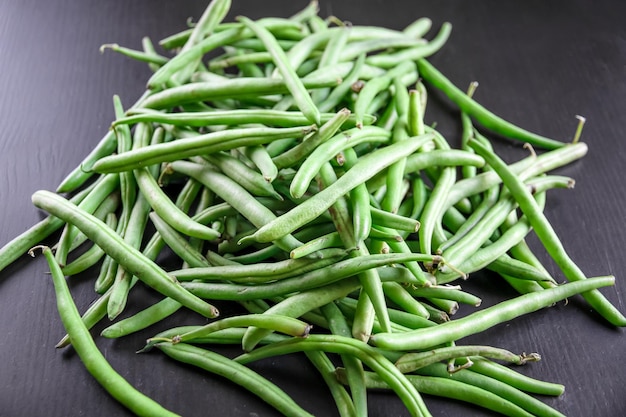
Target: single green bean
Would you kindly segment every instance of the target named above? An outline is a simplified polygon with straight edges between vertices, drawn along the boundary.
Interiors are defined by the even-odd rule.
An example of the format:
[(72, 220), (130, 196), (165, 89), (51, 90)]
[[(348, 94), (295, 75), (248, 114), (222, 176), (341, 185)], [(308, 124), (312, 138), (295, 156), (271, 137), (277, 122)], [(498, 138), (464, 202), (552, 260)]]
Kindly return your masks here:
[(243, 148), (243, 154), (253, 163), (263, 176), (266, 181), (270, 183), (276, 179), (278, 175), (278, 168), (272, 159), (265, 147), (260, 145), (250, 146)]
[(520, 390), (541, 395), (559, 396), (563, 394), (564, 390), (564, 385), (538, 380), (519, 373), (508, 367), (481, 357), (471, 356), (467, 358), (473, 362), (469, 369), (473, 372), (479, 373), (501, 381)]
[(183, 343), (174, 344), (162, 342), (155, 346), (167, 355), (181, 362), (195, 366), (224, 377), (245, 388), (277, 409), (282, 415), (293, 417), (312, 417), (312, 415), (301, 408), (286, 394), (278, 387), (249, 368), (211, 351)]
[(516, 354), (504, 349), (487, 346), (463, 345), (465, 346), (456, 346), (433, 349), (425, 352), (415, 352), (404, 354), (401, 358), (396, 361), (395, 366), (403, 373), (410, 373), (430, 364), (445, 360), (470, 356), (477, 356), (500, 360), (518, 365), (523, 365), (529, 362), (538, 361), (542, 358), (537, 353), (525, 354), (527, 353)]
[(65, 279), (50, 249), (46, 247), (41, 247), (49, 265), (57, 297), (57, 309), (74, 348), (88, 371), (112, 396), (128, 409), (140, 416), (175, 416), (177, 415), (165, 409), (159, 404), (136, 389), (118, 373), (113, 369), (99, 350), (81, 319), (80, 315), (73, 301)]
[(480, 332), (495, 325), (512, 319), (519, 316), (533, 312), (569, 297), (597, 288), (614, 284), (614, 277), (609, 276), (595, 278), (566, 284), (536, 293), (523, 295), (510, 300), (504, 301), (496, 305), (456, 320), (444, 323), (431, 329), (419, 329), (403, 334), (380, 333), (372, 336), (371, 340), (375, 345), (385, 349), (407, 350), (412, 349), (424, 349)]
[(97, 172), (117, 172), (129, 170), (158, 163), (174, 161), (180, 159), (215, 152), (232, 149), (242, 146), (267, 143), (282, 138), (293, 138), (302, 137), (310, 131), (310, 127), (296, 127), (292, 128), (251, 128), (231, 129), (154, 145), (133, 150), (123, 154), (104, 157), (93, 165), (93, 169)]
[(455, 86), (442, 74), (425, 59), (417, 59), (417, 65), (420, 76), (427, 82), (443, 92), (465, 112), (472, 117), (479, 123), (485, 127), (501, 135), (525, 142), (537, 147), (548, 149), (554, 149), (559, 148), (565, 145), (564, 143), (538, 135), (518, 127), (494, 114), (479, 104)]
[(47, 211), (51, 214), (74, 224), (96, 244), (102, 247), (107, 253), (128, 271), (132, 273), (145, 283), (161, 293), (177, 300), (191, 309), (207, 317), (215, 317), (218, 313), (217, 309), (189, 293), (185, 290), (152, 261), (127, 243), (120, 237), (112, 231), (102, 222), (70, 203), (62, 197), (50, 192), (41, 190), (34, 193), (32, 197), (33, 203), (38, 207)]
[[(274, 127), (296, 127), (306, 125), (308, 122), (301, 112), (293, 111), (283, 111), (272, 109), (237, 109), (170, 113), (148, 109), (138, 108), (127, 111), (128, 116), (115, 120), (112, 125), (131, 124), (142, 122), (149, 122), (181, 126), (202, 127), (216, 125), (224, 125), (261, 124)], [(335, 116), (335, 113), (321, 113), (321, 122), (325, 123)], [(355, 126), (355, 119), (352, 115), (342, 123), (347, 127)], [(366, 115), (364, 124), (373, 124), (374, 116)]]

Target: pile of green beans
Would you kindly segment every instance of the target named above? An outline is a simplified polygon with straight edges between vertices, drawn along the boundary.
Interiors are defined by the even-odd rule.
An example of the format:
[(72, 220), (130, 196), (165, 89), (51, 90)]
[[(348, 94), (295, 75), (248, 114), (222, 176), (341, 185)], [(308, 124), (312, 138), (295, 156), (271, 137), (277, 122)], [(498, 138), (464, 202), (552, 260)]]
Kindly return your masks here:
[[(146, 37), (141, 51), (110, 44), (103, 47), (147, 63), (153, 72), (144, 95), (126, 109), (118, 96), (113, 97), (116, 119), (96, 147), (54, 192), (41, 190), (32, 195), (33, 204), (50, 215), (0, 249), (0, 271), (35, 246), (41, 248), (50, 266), (60, 315), (67, 332), (56, 347), (72, 344), (94, 378), (133, 413), (152, 416), (173, 415), (129, 385), (101, 356), (89, 330), (104, 320), (111, 321), (100, 336), (114, 339), (141, 331), (151, 335), (141, 353), (155, 349), (172, 358), (234, 381), (287, 416), (311, 416), (282, 390), (247, 365), (257, 360), (302, 351), (323, 377), (342, 417), (368, 415), (367, 389), (392, 389), (413, 416), (430, 416), (423, 394), (462, 400), (510, 416), (561, 416), (559, 412), (528, 394), (561, 395), (564, 386), (527, 377), (507, 366), (540, 360), (539, 353), (518, 355), (498, 347), (460, 344), (465, 337), (580, 294), (596, 312), (614, 326), (626, 326), (626, 319), (598, 290), (615, 283), (612, 276), (588, 278), (569, 256), (543, 212), (549, 189), (573, 187), (573, 179), (549, 173), (586, 155), (587, 146), (578, 140), (584, 119), (570, 144), (532, 133), (497, 116), (472, 98), (474, 83), (466, 93), (454, 85), (426, 59), (443, 47), (452, 27), (446, 22), (430, 37), (431, 21), (422, 17), (402, 30), (361, 26), (319, 16), (316, 1), (290, 18), (269, 17), (255, 21), (242, 16), (225, 23), (231, 0), (213, 0), (195, 25), (160, 41), (161, 54)], [(480, 308), (480, 296), (463, 291), (462, 282), (484, 268), (501, 277), (520, 294), (488, 308)], [(458, 106), (462, 136), (449, 141), (425, 117), (429, 89), (440, 90)], [(81, 316), (63, 277), (91, 273), (98, 298)], [(531, 147), (529, 155), (507, 165), (494, 151), (488, 136), (493, 134)], [(183, 307), (209, 319), (205, 326), (158, 327)], [(553, 277), (526, 243), (532, 231), (563, 273)], [(161, 294), (159, 302), (137, 311), (135, 286), (144, 284)], [(240, 345), (241, 354), (232, 360), (211, 350), (212, 345)], [(221, 318), (215, 301), (235, 303), (240, 313)], [(59, 238), (53, 247), (37, 246), (52, 236)], [(456, 319), (459, 308), (475, 309)]]

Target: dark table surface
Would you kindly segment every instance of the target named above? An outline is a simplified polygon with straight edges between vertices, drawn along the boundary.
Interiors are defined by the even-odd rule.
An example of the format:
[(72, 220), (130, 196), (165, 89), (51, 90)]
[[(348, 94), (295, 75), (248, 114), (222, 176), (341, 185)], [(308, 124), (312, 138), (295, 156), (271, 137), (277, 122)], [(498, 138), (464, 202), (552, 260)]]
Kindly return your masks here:
[[(406, 1), (392, 0), (338, 1), (320, 0), (321, 16), (335, 15), (355, 23), (401, 28), (420, 16), (431, 17), (436, 28), (446, 20), (455, 26), (448, 44), (431, 61), (463, 89), (473, 79), (481, 83), (475, 98), (498, 114), (526, 128), (560, 140), (570, 140), (575, 130), (577, 113), (588, 118), (582, 139), (590, 145), (587, 157), (558, 172), (576, 179), (576, 189), (550, 192), (546, 212), (569, 253), (588, 276), (615, 274), (616, 286), (601, 291), (626, 313), (625, 199), (626, 123), (626, 2), (614, 1)], [(3, 0), (0, 7), (0, 245), (43, 217), (30, 203), (30, 195), (37, 189), (52, 190), (98, 141), (114, 118), (110, 99), (115, 92), (128, 104), (141, 94), (150, 71), (143, 65), (112, 53), (100, 54), (99, 45), (111, 42), (140, 49), (144, 34), (155, 40), (184, 29), (187, 17), (200, 17), (205, 1), (153, 1)], [(128, 415), (88, 374), (72, 350), (56, 351), (54, 345), (64, 333), (56, 311), (54, 293), (43, 258), (23, 258), (0, 273), (0, 417)], [(544, 400), (568, 416), (577, 417), (626, 415), (626, 387), (624, 383), (626, 335), (601, 320), (576, 296), (570, 302), (526, 316), (461, 342), (495, 345), (515, 351), (539, 352), (544, 360), (524, 367), (524, 374), (565, 384), (565, 395)], [(156, 329), (150, 329), (137, 335), (113, 341), (98, 338), (96, 342), (116, 369), (138, 388), (181, 415), (271, 416), (277, 413), (255, 397), (222, 379), (178, 365), (158, 353), (141, 355), (133, 353)], [(255, 368), (284, 388), (306, 409), (319, 416), (336, 415), (332, 401), (316, 372), (299, 354), (260, 363)], [(241, 14), (254, 18), (273, 15), (288, 16), (305, 5), (306, 1), (236, 1), (228, 18)], [(457, 112), (435, 93), (428, 110), (427, 123), (436, 122), (453, 144), (458, 138)], [(513, 293), (494, 276), (477, 274), (463, 285), (483, 298), (487, 306)], [(430, 397), (426, 401), (435, 416), (492, 415), (484, 410)], [(371, 393), (371, 416), (403, 416), (408, 414), (392, 394)], [(69, 281), (81, 312), (94, 298), (91, 275)], [(525, 156), (519, 146), (496, 141), (496, 149), (509, 161)], [(559, 280), (564, 280), (533, 237), (531, 245)], [(202, 320), (184, 312), (161, 326), (168, 326), (179, 320), (196, 323)], [(146, 291), (146, 301), (133, 297), (131, 309), (147, 304), (155, 297)]]

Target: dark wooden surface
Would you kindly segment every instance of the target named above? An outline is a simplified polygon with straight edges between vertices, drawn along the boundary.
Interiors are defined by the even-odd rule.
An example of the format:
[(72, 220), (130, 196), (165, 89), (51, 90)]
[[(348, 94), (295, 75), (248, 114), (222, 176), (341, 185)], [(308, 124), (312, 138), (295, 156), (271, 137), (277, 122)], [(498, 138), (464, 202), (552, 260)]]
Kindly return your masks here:
[[(576, 113), (588, 117), (583, 138), (590, 146), (588, 157), (558, 172), (576, 178), (576, 189), (550, 192), (546, 212), (572, 257), (589, 276), (615, 274), (617, 285), (602, 292), (622, 310), (626, 311), (625, 167), (626, 153), (626, 45), (625, 4), (618, 1), (545, 1), (509, 2), (487, 1), (320, 1), (322, 16), (333, 14), (351, 22), (401, 28), (420, 16), (431, 17), (435, 27), (448, 20), (455, 26), (449, 43), (431, 60), (461, 88), (476, 79), (481, 84), (475, 98), (502, 116), (529, 129), (564, 141), (576, 131)], [(0, 245), (43, 217), (30, 203), (30, 195), (37, 189), (52, 190), (104, 134), (113, 116), (111, 96), (119, 93), (124, 103), (132, 103), (142, 92), (149, 73), (145, 66), (112, 53), (100, 54), (99, 46), (110, 41), (138, 49), (145, 34), (156, 40), (183, 29), (187, 17), (200, 17), (205, 1), (153, 1), (3, 0), (0, 7)], [(55, 308), (54, 294), (43, 258), (23, 258), (0, 273), (0, 416), (14, 417), (49, 416), (107, 416), (128, 414), (88, 375), (72, 350), (57, 351), (53, 346), (64, 333)], [(568, 302), (495, 328), (462, 342), (488, 344), (518, 351), (537, 351), (544, 359), (521, 370), (528, 375), (566, 384), (566, 394), (545, 401), (571, 417), (626, 415), (626, 388), (624, 384), (626, 337), (623, 330), (606, 325), (577, 297)], [(277, 413), (253, 396), (223, 380), (171, 362), (158, 353), (138, 355), (133, 352), (158, 329), (153, 329), (118, 341), (96, 339), (99, 346), (115, 368), (140, 389), (181, 415), (271, 416)], [(283, 387), (307, 410), (322, 417), (337, 414), (320, 378), (302, 356), (294, 355), (258, 364), (256, 368)], [(230, 18), (240, 13), (254, 18), (271, 15), (286, 16), (300, 9), (306, 2), (236, 0)], [(436, 122), (453, 143), (458, 135), (456, 114), (439, 95), (431, 97), (427, 123)], [(465, 286), (491, 304), (512, 292), (494, 276), (476, 274)], [(425, 399), (435, 416), (493, 415), (480, 409), (429, 397)], [(371, 394), (371, 417), (408, 415), (393, 394)], [(79, 308), (83, 311), (94, 298), (91, 275), (69, 280)], [(497, 149), (508, 161), (522, 157), (525, 151), (507, 143), (497, 143)], [(133, 294), (131, 308), (136, 309), (155, 299), (148, 291)], [(163, 325), (162, 329), (176, 321), (201, 322), (199, 318), (184, 312)], [(557, 271), (534, 239), (530, 241), (554, 273)]]

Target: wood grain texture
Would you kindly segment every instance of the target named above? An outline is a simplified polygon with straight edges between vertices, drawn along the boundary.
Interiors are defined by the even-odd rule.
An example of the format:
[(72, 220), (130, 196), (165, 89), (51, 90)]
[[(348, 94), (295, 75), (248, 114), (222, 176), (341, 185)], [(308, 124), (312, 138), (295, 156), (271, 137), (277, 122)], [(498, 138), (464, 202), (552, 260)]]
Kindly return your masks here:
[[(446, 20), (453, 24), (452, 38), (431, 61), (462, 88), (475, 79), (481, 84), (474, 97), (500, 115), (533, 131), (565, 141), (574, 135), (577, 113), (588, 118), (582, 139), (590, 146), (588, 157), (558, 172), (576, 178), (576, 189), (550, 192), (546, 212), (571, 256), (589, 276), (616, 274), (617, 286), (601, 291), (622, 310), (626, 312), (626, 180), (626, 117), (626, 27), (623, 23), (626, 4), (618, 1), (533, 1), (519, 2), (478, 1), (320, 0), (321, 16), (333, 14), (351, 22), (401, 28), (422, 15), (432, 19), (435, 29)], [(50, 0), (3, 0), (0, 7), (0, 246), (43, 216), (30, 204), (30, 196), (37, 188), (53, 190), (62, 179), (102, 137), (113, 117), (112, 96), (117, 93), (127, 105), (140, 96), (150, 72), (145, 66), (110, 52), (100, 55), (99, 46), (110, 41), (138, 49), (145, 34), (155, 41), (184, 28), (187, 17), (199, 17), (207, 3), (203, 1), (174, 2), (162, 0), (108, 1)], [(91, 379), (72, 350), (56, 351), (53, 346), (64, 333), (55, 309), (54, 293), (44, 260), (25, 257), (0, 273), (0, 417), (129, 415)], [(626, 415), (626, 387), (623, 382), (626, 337), (624, 330), (608, 327), (577, 297), (568, 303), (533, 314), (467, 339), (467, 343), (489, 344), (511, 350), (542, 353), (543, 360), (521, 369), (528, 375), (565, 384), (567, 392), (560, 398), (544, 400), (565, 414), (574, 417)], [(204, 320), (184, 311), (156, 328), (115, 342), (98, 338), (97, 343), (116, 369), (138, 388), (182, 415), (273, 416), (275, 412), (261, 401), (223, 380), (174, 363), (158, 353), (136, 355), (145, 338), (179, 320), (200, 323)], [(337, 415), (322, 381), (303, 357), (297, 355), (256, 364), (255, 368), (286, 389), (305, 409), (319, 416)], [(241, 13), (252, 18), (271, 15), (287, 16), (303, 7), (307, 2), (235, 0), (229, 19)], [(456, 112), (441, 95), (434, 94), (428, 104), (427, 123), (435, 123), (454, 144), (459, 132)], [(464, 286), (490, 305), (512, 292), (492, 275), (475, 274)], [(490, 416), (485, 410), (428, 397), (427, 402), (435, 416)], [(400, 401), (389, 394), (371, 393), (371, 417), (407, 415)], [(81, 311), (94, 299), (91, 270), (83, 278), (69, 280)], [(497, 141), (497, 150), (509, 161), (525, 155), (517, 145)], [(139, 291), (131, 297), (132, 309), (139, 309), (157, 298), (150, 291)], [(531, 244), (559, 280), (563, 279), (534, 238)], [(461, 314), (472, 312), (466, 306)]]

